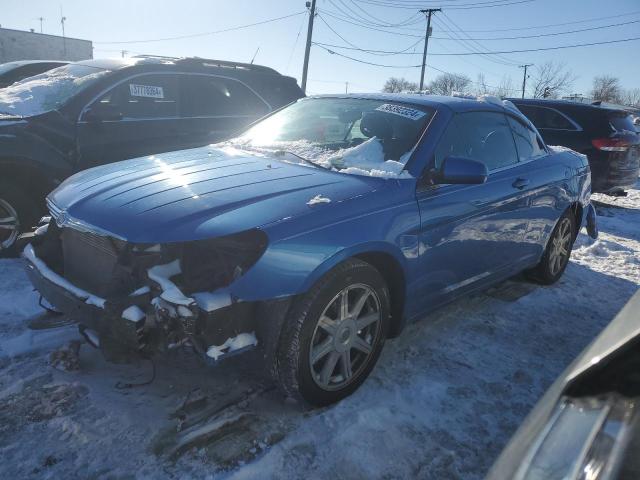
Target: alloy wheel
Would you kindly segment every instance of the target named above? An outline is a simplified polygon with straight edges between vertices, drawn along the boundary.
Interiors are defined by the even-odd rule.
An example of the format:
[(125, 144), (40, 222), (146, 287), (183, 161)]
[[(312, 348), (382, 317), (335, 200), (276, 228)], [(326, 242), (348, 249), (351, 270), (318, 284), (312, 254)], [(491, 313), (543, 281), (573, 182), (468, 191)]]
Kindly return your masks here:
[(321, 314), (313, 334), (309, 358), (309, 362), (313, 379), (321, 389), (330, 391), (342, 389), (356, 379), (365, 368), (372, 353), (381, 329), (381, 307), (379, 298), (371, 287), (363, 284), (355, 284), (345, 288), (332, 299)]
[(8, 249), (14, 244), (20, 233), (20, 224), (17, 212), (10, 203), (0, 197), (0, 251), (3, 250)]
[(573, 236), (570, 219), (565, 217), (561, 221), (552, 240), (552, 244), (549, 259), (549, 265), (550, 273), (554, 276), (558, 274), (569, 260), (571, 247), (572, 235)]

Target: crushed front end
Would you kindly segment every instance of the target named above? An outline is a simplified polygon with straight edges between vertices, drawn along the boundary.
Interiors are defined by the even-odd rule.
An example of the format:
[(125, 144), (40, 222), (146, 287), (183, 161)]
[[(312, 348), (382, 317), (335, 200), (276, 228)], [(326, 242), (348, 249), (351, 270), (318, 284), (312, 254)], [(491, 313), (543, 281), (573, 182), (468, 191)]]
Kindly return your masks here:
[(258, 342), (255, 310), (259, 306), (254, 302), (241, 302), (231, 294), (228, 287), (258, 260), (268, 245), (266, 234), (257, 229), (215, 239), (171, 244), (134, 244), (65, 218), (52, 208), (52, 217), (44, 217), (36, 230), (29, 237), (23, 255), (30, 280), (45, 300), (76, 322), (89, 342), (100, 348), (108, 360), (117, 362), (126, 361), (135, 352), (149, 355), (181, 347), (191, 347), (204, 358), (213, 361), (253, 348)]

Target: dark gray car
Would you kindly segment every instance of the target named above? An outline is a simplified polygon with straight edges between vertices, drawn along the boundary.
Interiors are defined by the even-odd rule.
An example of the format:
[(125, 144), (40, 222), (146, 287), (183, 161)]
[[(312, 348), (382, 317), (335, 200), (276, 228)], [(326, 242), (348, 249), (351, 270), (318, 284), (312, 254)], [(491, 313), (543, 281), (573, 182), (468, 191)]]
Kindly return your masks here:
[(632, 298), (606, 329), (591, 343), (554, 383), (532, 411), (506, 447), (489, 473), (487, 480), (579, 480), (628, 480), (640, 478), (640, 290)]

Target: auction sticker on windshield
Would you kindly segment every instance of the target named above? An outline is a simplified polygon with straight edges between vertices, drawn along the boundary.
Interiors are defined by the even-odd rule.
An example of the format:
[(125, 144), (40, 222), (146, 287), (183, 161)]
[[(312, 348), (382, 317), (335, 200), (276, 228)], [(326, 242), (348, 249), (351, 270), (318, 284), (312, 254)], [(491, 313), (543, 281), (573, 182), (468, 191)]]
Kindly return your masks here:
[(164, 97), (163, 87), (143, 85), (129, 84), (131, 96), (152, 98), (156, 98), (163, 99)]
[(390, 113), (404, 117), (409, 119), (418, 120), (424, 116), (425, 112), (413, 108), (402, 106), (395, 104), (383, 104), (376, 108), (377, 111), (380, 111)]

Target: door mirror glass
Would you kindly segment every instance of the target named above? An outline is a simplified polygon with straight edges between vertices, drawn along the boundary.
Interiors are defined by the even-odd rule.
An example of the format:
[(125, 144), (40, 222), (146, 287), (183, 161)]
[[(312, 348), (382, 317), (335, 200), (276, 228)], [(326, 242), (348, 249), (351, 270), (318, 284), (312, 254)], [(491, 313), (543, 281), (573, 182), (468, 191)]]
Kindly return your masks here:
[(485, 164), (479, 161), (468, 158), (455, 156), (450, 156), (445, 158), (440, 169), (436, 175), (435, 182), (439, 184), (482, 184), (486, 182), (488, 176), (488, 172)]
[(119, 107), (116, 105), (108, 103), (97, 102), (86, 110), (84, 117), (85, 120), (89, 122), (115, 121), (123, 119), (123, 115)]

